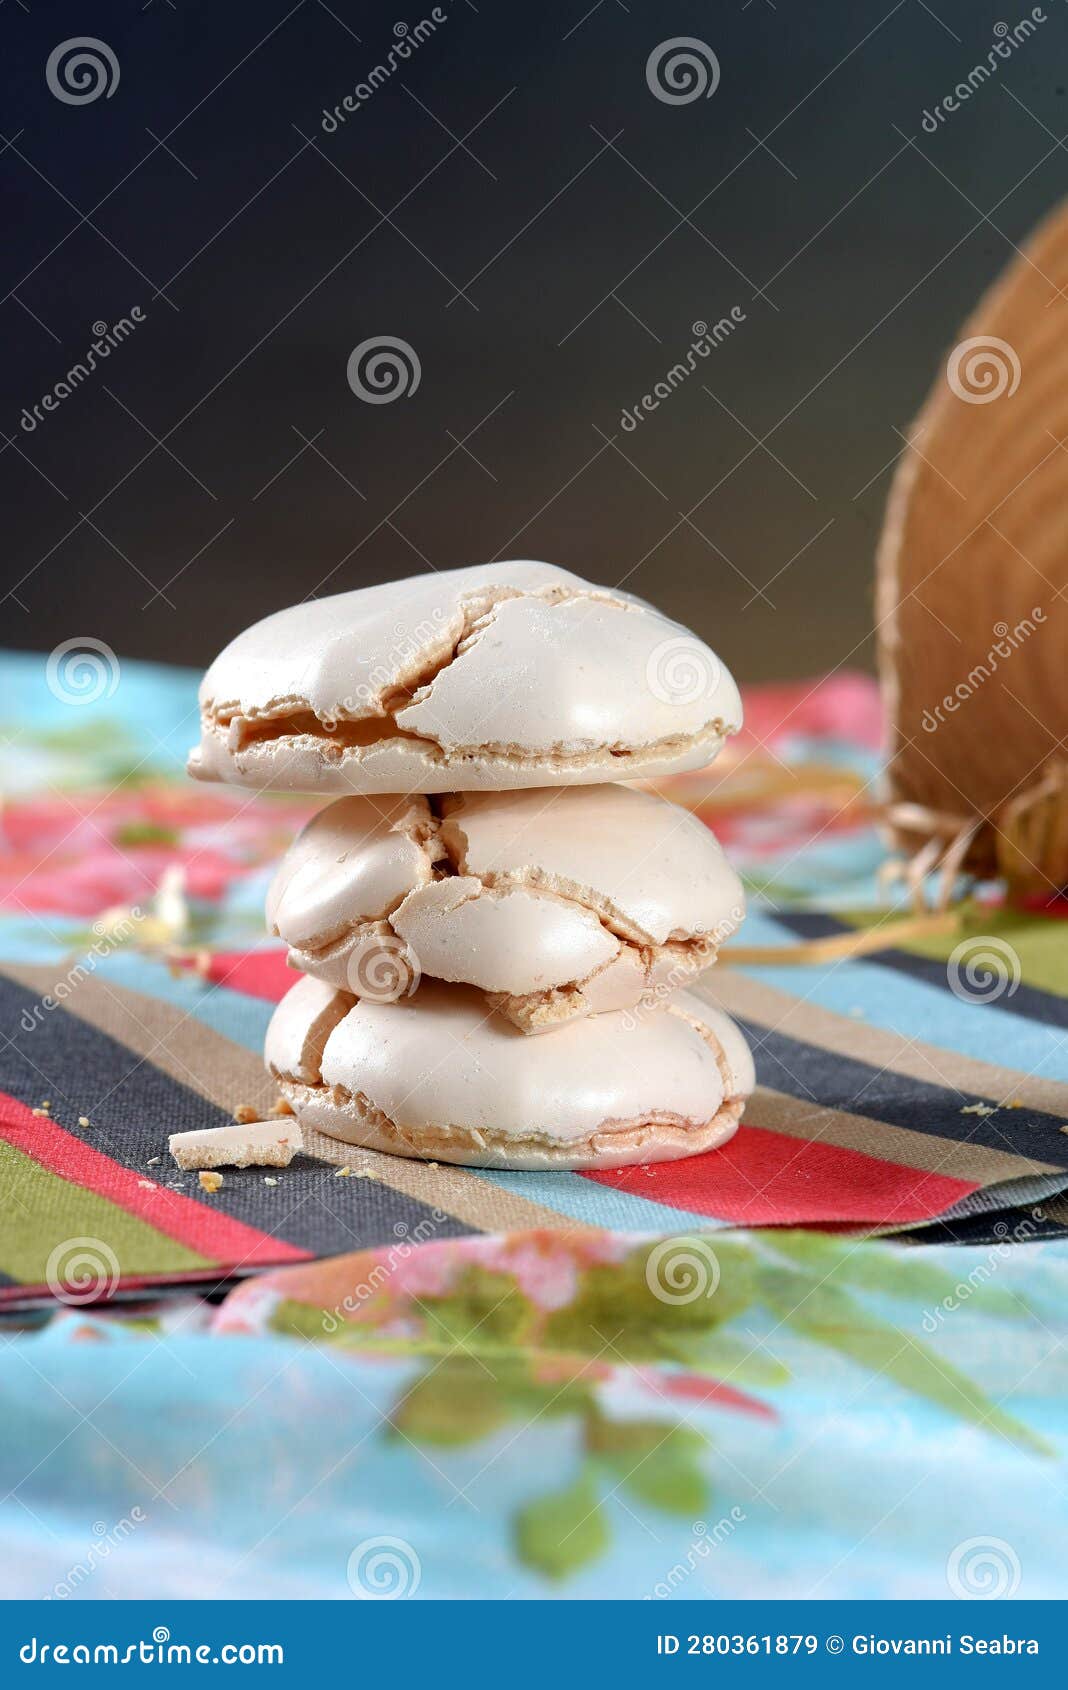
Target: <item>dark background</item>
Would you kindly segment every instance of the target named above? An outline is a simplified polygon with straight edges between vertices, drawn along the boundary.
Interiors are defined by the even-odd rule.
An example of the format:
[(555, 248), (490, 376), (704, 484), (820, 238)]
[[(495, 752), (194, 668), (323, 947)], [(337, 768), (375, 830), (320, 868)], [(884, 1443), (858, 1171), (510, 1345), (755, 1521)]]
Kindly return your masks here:
[[(3, 222), (3, 644), (47, 650), (73, 635), (104, 639), (122, 654), (202, 664), (244, 624), (300, 597), (499, 556), (542, 557), (649, 597), (712, 641), (743, 680), (871, 663), (871, 564), (892, 462), (905, 428), (976, 297), (1064, 188), (1068, 25), (1062, 0), (1046, 0), (1047, 22), (933, 136), (920, 121), (1029, 7), (955, 3), (760, 0), (447, 4), (447, 18), (400, 72), (332, 135), (319, 121), (431, 7), (310, 0), (168, 0), (87, 6), (9, 0), (0, 9)], [(360, 402), (345, 380), (351, 348), (377, 333), (408, 340), (422, 364), (418, 392), (382, 406)], [(77, 34), (104, 38), (121, 65), (113, 97), (66, 106), (47, 90), (44, 65), (54, 45)], [(701, 37), (718, 55), (722, 80), (713, 97), (674, 107), (652, 97), (645, 60), (667, 37)], [(619, 418), (688, 350), (695, 320), (715, 321), (735, 305), (747, 320), (638, 431), (622, 433)], [(94, 320), (112, 322), (139, 304), (144, 325), (30, 435), (18, 420), (89, 346)]]

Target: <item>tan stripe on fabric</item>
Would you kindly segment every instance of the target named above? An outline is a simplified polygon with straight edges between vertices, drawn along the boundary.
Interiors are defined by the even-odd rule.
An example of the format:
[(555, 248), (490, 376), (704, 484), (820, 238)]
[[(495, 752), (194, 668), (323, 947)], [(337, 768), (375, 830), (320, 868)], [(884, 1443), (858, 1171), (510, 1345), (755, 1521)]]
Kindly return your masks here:
[[(1060, 1195), (1055, 1198), (1042, 1200), (1036, 1207), (1049, 1221), (1063, 1225), (1068, 1225), (1068, 1196)], [(1021, 1216), (1021, 1220), (1027, 1218)]]
[[(878, 1068), (961, 1093), (968, 1103), (978, 1098), (1019, 1101), (1025, 1108), (1068, 1119), (1068, 1085), (969, 1057), (940, 1046), (923, 1044), (856, 1018), (841, 1016), (728, 968), (717, 968), (714, 985), (705, 986), (709, 1000), (740, 1016), (777, 1032), (831, 1052), (841, 1052)], [(992, 1043), (997, 1039), (996, 1011), (990, 1020)]]
[[(244, 1102), (263, 1112), (276, 1101), (277, 1094), (264, 1069), (262, 1059), (171, 1003), (103, 980), (98, 974), (82, 980), (61, 998), (63, 1009), (127, 1046), (130, 1050), (230, 1113)], [(29, 965), (4, 961), (2, 973), (43, 997), (53, 994), (60, 977), (49, 965)]]
[[(63, 1009), (115, 1039), (171, 1077), (228, 1112), (245, 1103), (264, 1113), (277, 1099), (277, 1091), (265, 1072), (261, 1058), (169, 1002), (93, 977), (82, 980), (63, 1000)], [(338, 1166), (357, 1157), (384, 1185), (438, 1209), (481, 1231), (507, 1231), (546, 1227), (572, 1229), (577, 1224), (569, 1217), (497, 1186), (464, 1169), (440, 1164), (436, 1167), (350, 1146), (316, 1133), (304, 1135), (309, 1153)], [(51, 966), (5, 963), (1, 973), (42, 997), (53, 992), (61, 976)]]
[(758, 1086), (744, 1118), (752, 1124), (800, 1139), (816, 1140), (915, 1168), (917, 1172), (935, 1173), (984, 1185), (1035, 1173), (1057, 1172), (1050, 1164), (973, 1142), (961, 1142), (892, 1125), (861, 1115), (830, 1109), (794, 1096)]

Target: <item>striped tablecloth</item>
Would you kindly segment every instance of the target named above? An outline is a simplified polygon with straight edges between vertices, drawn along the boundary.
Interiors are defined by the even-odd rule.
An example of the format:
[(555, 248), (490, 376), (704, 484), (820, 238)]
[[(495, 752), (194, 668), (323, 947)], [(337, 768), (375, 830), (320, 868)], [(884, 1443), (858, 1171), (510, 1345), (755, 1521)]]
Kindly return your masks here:
[(991, 897), (971, 900), (948, 921), (913, 921), (907, 908), (885, 902), (875, 880), (883, 854), (874, 826), (879, 726), (875, 685), (859, 675), (748, 692), (746, 729), (711, 770), (660, 783), (664, 795), (693, 807), (712, 825), (745, 876), (752, 911), (732, 953), (706, 978), (708, 990), (742, 1022), (756, 1052), (759, 1087), (738, 1136), (722, 1151), (676, 1163), (597, 1174), (509, 1174), (437, 1167), (360, 1153), (367, 1179), (337, 1176), (351, 1152), (320, 1138), (270, 1185), (258, 1169), (231, 1173), (214, 1197), (169, 1162), (169, 1133), (224, 1123), (236, 1106), (273, 1101), (259, 1055), (272, 1006), (293, 978), (262, 930), (263, 897), (274, 862), (314, 804), (188, 784), (181, 766), (196, 720), (194, 676), (160, 667), (122, 664), (115, 688), (80, 703), (49, 686), (43, 657), (13, 653), (0, 665), (0, 717), (5, 769), (0, 851), (0, 1157), (3, 1163), (0, 1298), (24, 1303), (65, 1273), (63, 1252), (89, 1238), (110, 1291), (209, 1280), (389, 1242), (586, 1225), (615, 1233), (663, 1233), (740, 1226), (812, 1226), (880, 1231), (978, 1226), (975, 1217), (1040, 1212), (1043, 1229), (1060, 1229), (1068, 1180), (1068, 905), (1009, 911)]

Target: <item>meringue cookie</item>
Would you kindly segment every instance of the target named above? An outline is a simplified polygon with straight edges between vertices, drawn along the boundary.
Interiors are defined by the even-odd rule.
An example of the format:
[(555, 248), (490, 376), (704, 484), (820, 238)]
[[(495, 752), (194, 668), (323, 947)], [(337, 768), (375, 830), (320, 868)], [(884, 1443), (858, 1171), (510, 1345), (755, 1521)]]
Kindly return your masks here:
[(495, 790), (593, 783), (704, 766), (742, 721), (736, 683), (709, 647), (631, 594), (599, 587), (544, 562), (512, 561), (429, 574), (300, 604), (270, 616), (237, 636), (208, 669), (200, 690), (202, 741), (188, 762), (192, 776), (258, 787), (320, 792), (383, 793)]
[(713, 834), (694, 815), (642, 790), (608, 784), (594, 787), (450, 795), (431, 803), (422, 798), (385, 802), (359, 796), (338, 800), (314, 817), (285, 856), (267, 896), (268, 927), (288, 944), (290, 965), (361, 998), (388, 1001), (414, 989), (420, 975), (477, 986), (492, 1005), (526, 1033), (547, 1030), (578, 1016), (624, 1009), (693, 981), (744, 916), (744, 891)]
[(469, 987), (424, 982), (415, 996), (391, 1003), (360, 1002), (307, 976), (295, 985), (275, 1012), (266, 1039), (265, 1063), (302, 1124), (351, 1143), (389, 1153), (465, 1165), (519, 1170), (608, 1168), (680, 1158), (717, 1147), (732, 1136), (755, 1082), (752, 1059), (741, 1033), (724, 1013), (694, 996), (682, 993), (664, 1008), (609, 1013), (571, 1023), (545, 1039), (528, 1039), (497, 1015), (487, 1015), (482, 997)]

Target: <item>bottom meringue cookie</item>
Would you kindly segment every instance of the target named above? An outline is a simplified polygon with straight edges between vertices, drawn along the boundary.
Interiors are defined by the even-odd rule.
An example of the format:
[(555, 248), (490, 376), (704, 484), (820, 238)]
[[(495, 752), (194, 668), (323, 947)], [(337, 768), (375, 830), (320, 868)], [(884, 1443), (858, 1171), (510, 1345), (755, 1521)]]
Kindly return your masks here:
[(565, 1024), (546, 1038), (530, 1039), (498, 1014), (487, 1014), (484, 997), (475, 988), (424, 981), (414, 996), (385, 1004), (359, 1000), (306, 976), (281, 1001), (272, 1019), (265, 1046), (266, 1065), (302, 1124), (347, 1142), (392, 1154), (473, 1166), (520, 1170), (609, 1168), (676, 1159), (718, 1147), (734, 1134), (754, 1084), (753, 1062), (741, 1032), (725, 1013), (692, 994), (680, 993), (661, 1008), (614, 1011)]

